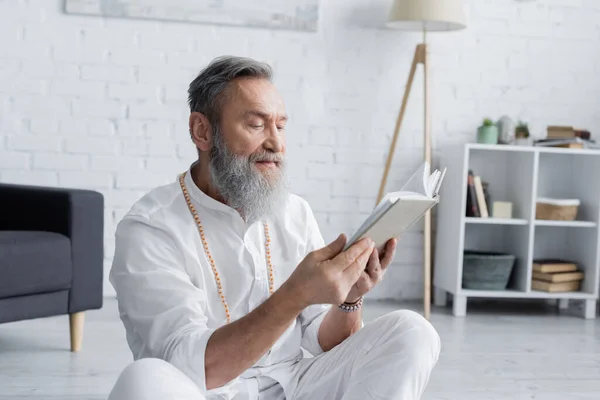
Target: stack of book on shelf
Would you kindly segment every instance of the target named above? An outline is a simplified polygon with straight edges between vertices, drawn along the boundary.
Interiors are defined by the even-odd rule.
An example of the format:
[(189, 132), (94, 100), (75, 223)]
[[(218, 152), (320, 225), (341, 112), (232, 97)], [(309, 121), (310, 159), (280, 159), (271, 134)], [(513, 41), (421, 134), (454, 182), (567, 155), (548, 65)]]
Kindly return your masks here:
[(474, 174), (472, 170), (468, 170), (467, 189), (467, 198), (466, 217), (480, 217), (485, 218), (489, 217), (489, 207), (490, 201), (488, 187), (488, 183), (482, 181), (480, 176)]
[(580, 291), (581, 283), (584, 277), (584, 273), (578, 269), (577, 264), (566, 260), (552, 259), (539, 259), (533, 261), (532, 284), (532, 290), (551, 292), (563, 292)]
[(585, 130), (578, 130), (568, 126), (548, 126), (547, 131), (547, 137), (544, 139), (536, 140), (534, 143), (535, 146), (572, 148), (578, 149), (589, 148), (600, 148), (600, 147), (593, 139), (592, 141), (590, 132)]

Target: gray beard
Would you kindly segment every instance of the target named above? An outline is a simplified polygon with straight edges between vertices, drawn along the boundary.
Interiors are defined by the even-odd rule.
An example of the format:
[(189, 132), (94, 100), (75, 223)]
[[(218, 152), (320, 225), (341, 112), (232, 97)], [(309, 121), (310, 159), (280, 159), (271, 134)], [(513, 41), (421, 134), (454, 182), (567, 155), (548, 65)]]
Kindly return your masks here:
[[(288, 191), (284, 171), (284, 161), (281, 155), (265, 151), (247, 156), (236, 155), (229, 150), (224, 141), (218, 124), (213, 124), (213, 145), (210, 151), (210, 174), (212, 182), (227, 205), (237, 210), (249, 225), (257, 221), (272, 218), (283, 208)], [(257, 169), (255, 162), (260, 161), (279, 161), (279, 168), (275, 171), (269, 172), (268, 178)]]

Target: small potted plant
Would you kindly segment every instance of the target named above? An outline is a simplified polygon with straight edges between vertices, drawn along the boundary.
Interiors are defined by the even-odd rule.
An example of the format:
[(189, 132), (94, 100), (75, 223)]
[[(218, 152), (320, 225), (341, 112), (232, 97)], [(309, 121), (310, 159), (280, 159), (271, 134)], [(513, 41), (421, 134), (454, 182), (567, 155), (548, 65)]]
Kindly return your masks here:
[(518, 145), (529, 145), (530, 132), (529, 131), (528, 124), (521, 121), (519, 121), (515, 128), (515, 144)]
[(488, 144), (497, 144), (498, 140), (499, 132), (497, 124), (490, 119), (489, 118), (485, 118), (482, 125), (478, 128), (477, 135), (477, 143)]

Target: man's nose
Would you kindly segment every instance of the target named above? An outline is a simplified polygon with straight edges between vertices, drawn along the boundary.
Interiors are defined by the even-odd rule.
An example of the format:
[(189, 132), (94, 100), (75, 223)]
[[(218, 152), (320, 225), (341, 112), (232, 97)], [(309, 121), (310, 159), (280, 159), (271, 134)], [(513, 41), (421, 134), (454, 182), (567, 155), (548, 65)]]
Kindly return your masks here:
[(284, 145), (284, 140), (277, 127), (271, 128), (269, 133), (263, 144), (264, 148), (273, 152), (278, 153), (283, 151)]

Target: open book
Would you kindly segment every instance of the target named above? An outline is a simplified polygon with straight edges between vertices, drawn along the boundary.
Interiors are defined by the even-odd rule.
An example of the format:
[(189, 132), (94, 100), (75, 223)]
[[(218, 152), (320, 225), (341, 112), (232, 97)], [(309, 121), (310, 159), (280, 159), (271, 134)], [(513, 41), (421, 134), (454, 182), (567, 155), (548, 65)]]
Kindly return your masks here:
[(430, 174), (430, 165), (425, 162), (407, 181), (400, 191), (387, 193), (364, 222), (351, 237), (348, 241), (344, 250), (363, 237), (370, 237), (375, 243), (375, 247), (382, 252), (388, 240), (398, 237), (422, 217), (426, 212), (437, 204), (439, 200), (438, 193), (447, 169), (441, 172), (437, 170)]

